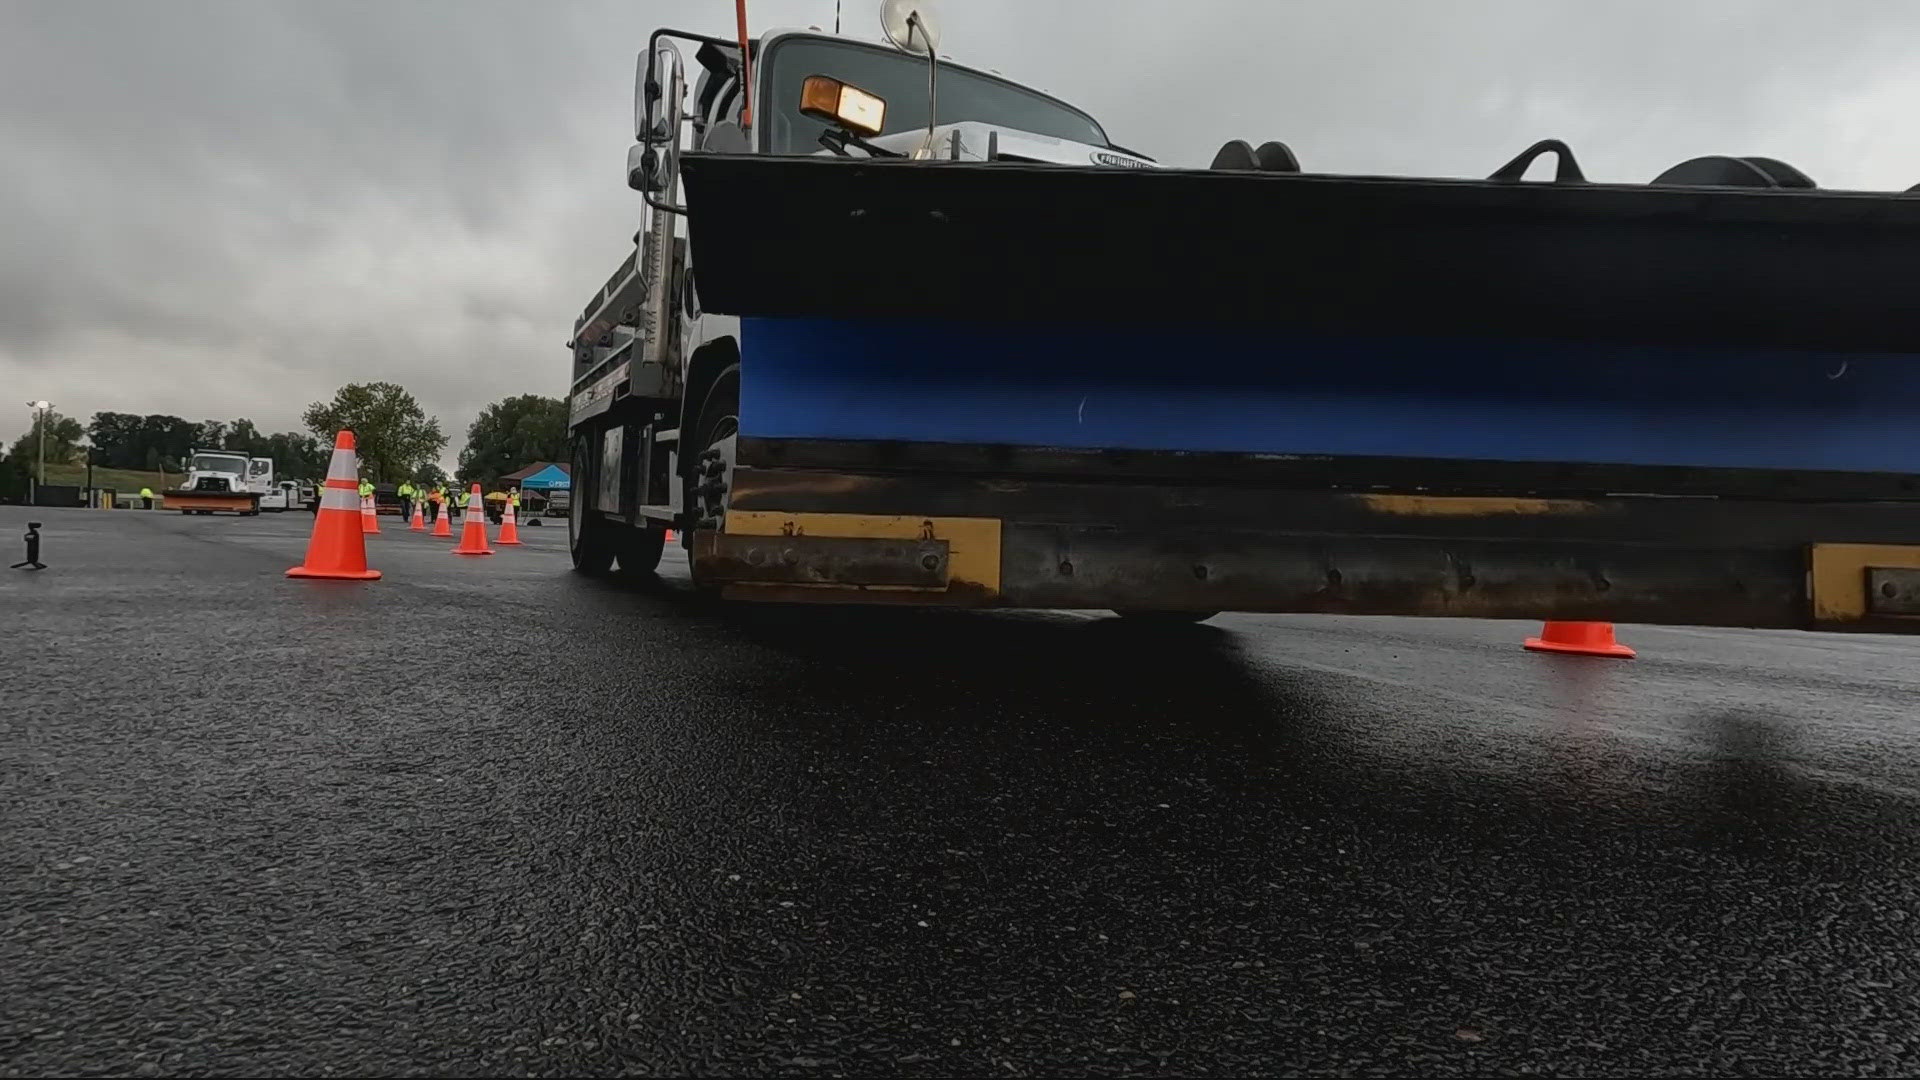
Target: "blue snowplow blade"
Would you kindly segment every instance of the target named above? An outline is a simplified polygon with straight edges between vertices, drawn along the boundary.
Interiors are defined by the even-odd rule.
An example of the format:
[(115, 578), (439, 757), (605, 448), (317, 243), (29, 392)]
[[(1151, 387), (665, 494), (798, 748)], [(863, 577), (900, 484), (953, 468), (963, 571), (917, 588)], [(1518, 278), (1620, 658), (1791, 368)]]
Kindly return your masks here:
[(1920, 198), (1865, 193), (1540, 184), (689, 155), (684, 162), (700, 294), (707, 310), (742, 316), (742, 437), (761, 440), (882, 441), (1153, 452), (1624, 467), (1877, 474), (1887, 492), (1909, 496), (1920, 454), (1920, 311), (1907, 293), (1903, 268), (1920, 238)]
[(1299, 333), (1276, 337), (1235, 328), (1177, 330), (935, 320), (752, 318), (743, 324), (743, 435), (779, 439), (884, 440), (1074, 448), (1457, 459), (1722, 468), (1913, 472), (1920, 463), (1920, 366), (1903, 356), (1650, 348), (1591, 343)]

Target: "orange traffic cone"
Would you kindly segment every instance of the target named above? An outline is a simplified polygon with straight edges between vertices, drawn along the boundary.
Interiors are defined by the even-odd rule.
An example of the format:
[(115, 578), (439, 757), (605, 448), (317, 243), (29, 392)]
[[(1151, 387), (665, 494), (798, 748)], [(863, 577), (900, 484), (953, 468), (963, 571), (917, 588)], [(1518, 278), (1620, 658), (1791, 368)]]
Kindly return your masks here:
[(362, 496), (361, 501), (361, 522), (363, 534), (379, 534), (380, 530), (373, 496)]
[(522, 545), (522, 541), (518, 538), (516, 513), (513, 501), (509, 500), (504, 504), (502, 525), (494, 543), (502, 546), (515, 545)]
[(674, 530), (670, 528), (665, 530), (664, 542), (668, 543), (672, 543), (676, 541), (676, 534)]
[(359, 580), (380, 579), (380, 571), (367, 569), (363, 527), (356, 519), (357, 462), (355, 437), (349, 429), (338, 432), (307, 552), (302, 564), (285, 572), (290, 577)]
[(443, 499), (437, 510), (435, 523), (430, 536), (441, 538), (449, 538), (453, 535), (450, 526), (452, 499), (448, 498)]
[(408, 531), (426, 531), (423, 508), (425, 500), (416, 496), (414, 500), (411, 521)]
[(484, 508), (479, 485), (475, 482), (471, 489), (471, 500), (466, 512), (462, 534), (459, 544), (452, 550), (456, 555), (490, 555), (495, 552), (488, 545), (485, 529)]
[(1548, 621), (1543, 624), (1541, 635), (1527, 639), (1524, 644), (1525, 649), (1614, 658), (1634, 658), (1636, 651), (1615, 641), (1614, 624), (1605, 622)]

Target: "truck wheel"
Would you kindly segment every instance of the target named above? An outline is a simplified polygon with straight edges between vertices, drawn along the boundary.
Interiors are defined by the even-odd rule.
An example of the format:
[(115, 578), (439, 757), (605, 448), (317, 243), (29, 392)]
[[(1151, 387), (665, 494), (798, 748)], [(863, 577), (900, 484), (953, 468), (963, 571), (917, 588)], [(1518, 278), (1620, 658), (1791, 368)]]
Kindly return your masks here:
[(1130, 609), (1115, 609), (1114, 614), (1129, 622), (1146, 626), (1169, 626), (1195, 624), (1205, 621), (1219, 614), (1219, 611), (1157, 611)]
[(617, 557), (621, 573), (631, 576), (640, 576), (654, 573), (663, 554), (665, 533), (664, 529), (651, 527), (639, 528), (628, 528), (620, 529)]
[(719, 528), (729, 501), (731, 477), (739, 428), (739, 366), (735, 363), (718, 375), (701, 408), (694, 438), (687, 448), (694, 458), (685, 505), (693, 512), (696, 528)]
[(612, 526), (588, 510), (586, 493), (597, 483), (592, 471), (594, 462), (589, 439), (576, 440), (571, 471), (573, 488), (569, 521), (569, 543), (573, 566), (577, 572), (590, 576), (603, 576), (611, 569), (616, 554)]
[[(729, 499), (731, 476), (739, 427), (739, 366), (735, 364), (722, 371), (709, 391), (698, 415), (694, 439), (686, 445), (693, 462), (686, 483), (685, 505), (695, 528), (716, 529), (722, 526)], [(704, 580), (690, 557), (690, 573), (696, 588), (707, 591), (718, 588), (713, 582)]]

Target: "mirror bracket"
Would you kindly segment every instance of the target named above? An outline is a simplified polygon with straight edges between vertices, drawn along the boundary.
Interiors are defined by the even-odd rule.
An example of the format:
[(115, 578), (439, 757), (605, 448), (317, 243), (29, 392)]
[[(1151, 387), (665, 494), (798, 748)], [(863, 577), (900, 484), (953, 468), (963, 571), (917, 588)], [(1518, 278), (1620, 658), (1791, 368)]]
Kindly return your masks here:
[[(685, 208), (671, 201), (673, 186), (678, 177), (681, 129), (684, 120), (685, 88), (683, 59), (677, 46), (662, 37), (665, 32), (656, 30), (650, 39), (644, 69), (639, 78), (636, 129), (640, 145), (629, 151), (629, 185), (633, 184), (636, 163), (644, 168), (642, 195), (647, 205), (655, 210), (677, 214), (686, 214)], [(642, 154), (642, 162), (635, 162), (635, 150)]]

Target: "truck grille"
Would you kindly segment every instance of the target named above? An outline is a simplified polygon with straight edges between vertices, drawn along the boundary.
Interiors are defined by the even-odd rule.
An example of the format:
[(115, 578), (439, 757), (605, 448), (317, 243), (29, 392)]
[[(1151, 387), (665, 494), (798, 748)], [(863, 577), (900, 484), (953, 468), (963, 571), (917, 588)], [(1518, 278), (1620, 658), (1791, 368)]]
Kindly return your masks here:
[(193, 490), (211, 492), (225, 492), (230, 490), (230, 483), (226, 478), (210, 477), (202, 477), (197, 480)]

